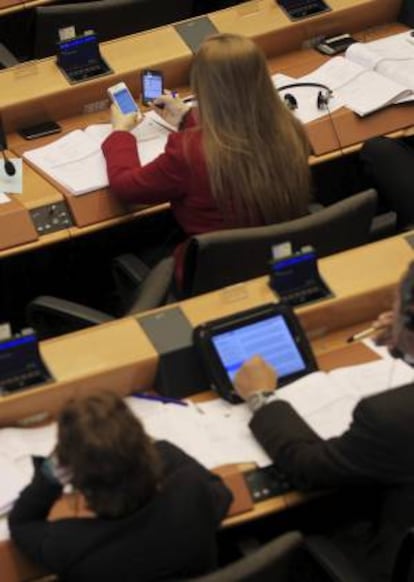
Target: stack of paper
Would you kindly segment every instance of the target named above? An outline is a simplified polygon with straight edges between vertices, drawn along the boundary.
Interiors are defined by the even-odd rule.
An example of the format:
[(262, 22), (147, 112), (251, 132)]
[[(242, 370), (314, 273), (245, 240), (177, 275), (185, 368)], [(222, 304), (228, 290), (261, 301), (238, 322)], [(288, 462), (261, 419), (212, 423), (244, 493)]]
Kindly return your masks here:
[(312, 73), (301, 78), (300, 81), (322, 83), (331, 88), (347, 107), (359, 115), (364, 116), (387, 106), (414, 99), (414, 50), (413, 37), (408, 32), (368, 43), (354, 43), (347, 50), (344, 57), (340, 56), (332, 58)]
[[(100, 146), (113, 129), (110, 124), (91, 125), (84, 130), (75, 130), (45, 146), (25, 152), (23, 157), (60, 184), (72, 194), (80, 195), (109, 186), (105, 160)], [(141, 163), (145, 165), (154, 159), (163, 152), (170, 130), (162, 120), (161, 121), (155, 113), (151, 112), (145, 116), (144, 121), (131, 132), (137, 139), (137, 148)]]

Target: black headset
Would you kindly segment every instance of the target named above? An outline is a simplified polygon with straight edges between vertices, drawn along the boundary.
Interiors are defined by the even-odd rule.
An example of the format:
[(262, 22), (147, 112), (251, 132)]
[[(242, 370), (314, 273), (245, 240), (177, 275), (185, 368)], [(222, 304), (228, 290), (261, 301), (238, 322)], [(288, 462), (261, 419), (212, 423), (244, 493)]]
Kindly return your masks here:
[[(319, 89), (317, 96), (317, 107), (319, 110), (323, 110), (328, 109), (329, 101), (333, 95), (333, 91), (327, 86), (323, 84), (310, 82), (299, 82), (295, 83), (287, 84), (277, 88), (278, 92), (288, 89), (300, 87), (314, 87)], [(298, 108), (298, 104), (297, 100), (294, 95), (290, 93), (286, 93), (282, 96), (285, 103), (290, 110), (294, 110)]]

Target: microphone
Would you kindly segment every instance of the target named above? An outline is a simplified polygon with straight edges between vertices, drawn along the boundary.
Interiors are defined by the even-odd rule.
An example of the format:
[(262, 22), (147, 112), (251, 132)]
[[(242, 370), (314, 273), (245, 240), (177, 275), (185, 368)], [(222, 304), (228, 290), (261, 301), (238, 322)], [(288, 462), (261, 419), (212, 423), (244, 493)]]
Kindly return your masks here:
[(16, 174), (16, 169), (14, 164), (8, 158), (6, 154), (7, 145), (7, 141), (1, 118), (0, 119), (0, 151), (2, 155), (4, 162), (4, 171), (8, 176), (12, 176)]
[(16, 174), (16, 170), (15, 166), (11, 160), (9, 160), (4, 150), (0, 149), (1, 153), (3, 157), (4, 163), (4, 169), (5, 173), (9, 176), (12, 176)]

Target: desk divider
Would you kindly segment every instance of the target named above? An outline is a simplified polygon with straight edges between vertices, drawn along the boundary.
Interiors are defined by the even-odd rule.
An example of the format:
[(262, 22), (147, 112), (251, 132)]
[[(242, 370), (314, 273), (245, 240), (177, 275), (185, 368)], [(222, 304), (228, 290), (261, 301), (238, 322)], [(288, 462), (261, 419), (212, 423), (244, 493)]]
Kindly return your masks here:
[(397, 105), (388, 107), (369, 116), (361, 117), (354, 115), (349, 115), (349, 111), (343, 109), (335, 114), (328, 120), (326, 116), (307, 124), (305, 128), (312, 146), (314, 156), (322, 155), (354, 144), (361, 143), (372, 137), (393, 132), (413, 125), (413, 108), (409, 105)]
[(0, 204), (0, 250), (30, 242), (36, 241), (38, 237), (37, 233), (34, 227), (28, 212), (24, 207), (14, 196), (10, 196), (10, 202), (2, 204)]
[(102, 221), (128, 214), (128, 210), (115, 196), (111, 195), (108, 189), (94, 191), (77, 197), (61, 188), (62, 193), (70, 209), (76, 225), (82, 227), (95, 224)]

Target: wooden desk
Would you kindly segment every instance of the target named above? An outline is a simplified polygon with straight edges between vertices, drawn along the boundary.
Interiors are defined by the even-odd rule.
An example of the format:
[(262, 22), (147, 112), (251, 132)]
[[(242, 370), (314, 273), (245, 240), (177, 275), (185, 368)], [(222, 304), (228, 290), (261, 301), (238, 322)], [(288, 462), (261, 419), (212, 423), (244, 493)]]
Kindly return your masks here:
[[(23, 418), (46, 412), (53, 417), (69, 397), (91, 393), (104, 389), (115, 389), (123, 396), (139, 388), (150, 389), (155, 376), (159, 356), (134, 318), (130, 317), (43, 342), (40, 351), (56, 379), (54, 383), (0, 399), (0, 426), (7, 426)], [(362, 345), (347, 346), (345, 342), (347, 337), (363, 327), (380, 311), (389, 308), (395, 287), (408, 264), (414, 257), (414, 253), (405, 236), (398, 236), (320, 260), (321, 273), (336, 294), (334, 298), (298, 309), (298, 314), (312, 339), (312, 343), (322, 367), (326, 369), (347, 363), (359, 363), (373, 357)], [(230, 314), (274, 300), (274, 296), (267, 284), (265, 277), (243, 283), (181, 302), (180, 306), (193, 326), (210, 319)], [(0, 562), (3, 572), (7, 571), (6, 582), (17, 582), (34, 572), (33, 568), (8, 541), (0, 544)], [(300, 494), (292, 493), (286, 496), (257, 504), (252, 512), (226, 519), (226, 525), (231, 526), (248, 519), (256, 519), (270, 512), (279, 511), (304, 500)], [(414, 232), (407, 236), (414, 237)]]
[[(138, 69), (157, 68), (163, 70), (166, 87), (188, 86), (189, 71), (192, 59), (192, 54), (172, 25), (159, 28), (101, 44), (103, 55), (114, 70), (114, 74), (76, 85), (70, 86), (56, 66), (53, 58), (25, 63), (0, 72), (1, 93), (0, 100), (3, 122), (9, 134), (9, 147), (19, 155), (27, 148), (43, 145), (48, 139), (25, 142), (13, 131), (17, 128), (50, 118), (59, 120), (66, 131), (96, 121), (107, 121), (106, 87), (121, 80), (126, 81), (135, 97), (140, 93)], [(295, 22), (290, 21), (274, 0), (254, 0), (210, 14), (212, 20), (220, 32), (238, 32), (254, 38), (271, 60), (271, 68), (294, 74), (307, 72), (324, 60), (313, 50), (296, 52), (320, 34), (333, 34), (345, 29), (353, 32), (371, 26), (378, 26), (396, 20), (402, 0), (331, 0), (332, 11), (315, 17)], [(13, 254), (60, 240), (135, 219), (141, 215), (141, 209), (132, 212), (102, 190), (79, 197), (72, 196), (58, 185), (51, 183), (55, 197), (66, 201), (75, 221), (75, 228), (55, 236), (41, 237), (34, 241), (23, 238), (19, 246), (0, 241), (0, 250), (7, 247), (7, 254)], [(404, 115), (390, 109), (361, 122), (351, 113), (342, 111), (335, 114), (343, 146), (360, 141), (365, 137), (410, 125), (413, 107), (404, 108)], [(322, 154), (338, 148), (330, 122), (319, 120), (309, 125), (309, 132), (316, 154)], [(23, 206), (30, 211), (35, 203), (33, 199), (26, 205), (26, 198), (22, 198)], [(326, 157), (318, 155), (310, 163), (325, 161)], [(385, 121), (378, 126), (376, 120), (384, 117)], [(353, 130), (347, 139), (348, 128), (352, 126)], [(2, 231), (0, 214), (0, 240)], [(39, 198), (38, 207), (44, 203)]]
[[(41, 413), (53, 416), (67, 399), (74, 395), (102, 389), (118, 389), (122, 395), (129, 393), (139, 388), (146, 389), (151, 387), (155, 377), (159, 356), (135, 318), (129, 317), (42, 342), (41, 352), (56, 381), (38, 388), (3, 397), (0, 401), (0, 427), (13, 424), (20, 419)], [(351, 333), (368, 320), (374, 319), (379, 312), (388, 309), (391, 304), (395, 286), (409, 263), (414, 257), (413, 249), (404, 236), (398, 236), (325, 258), (320, 261), (320, 271), (336, 297), (297, 309), (298, 315), (318, 354), (329, 351), (332, 334), (337, 348), (345, 345), (343, 331), (351, 327)], [(274, 301), (275, 297), (267, 283), (266, 276), (183, 301), (178, 305), (193, 327), (203, 322)], [(154, 311), (160, 311), (171, 308), (167, 306)]]

